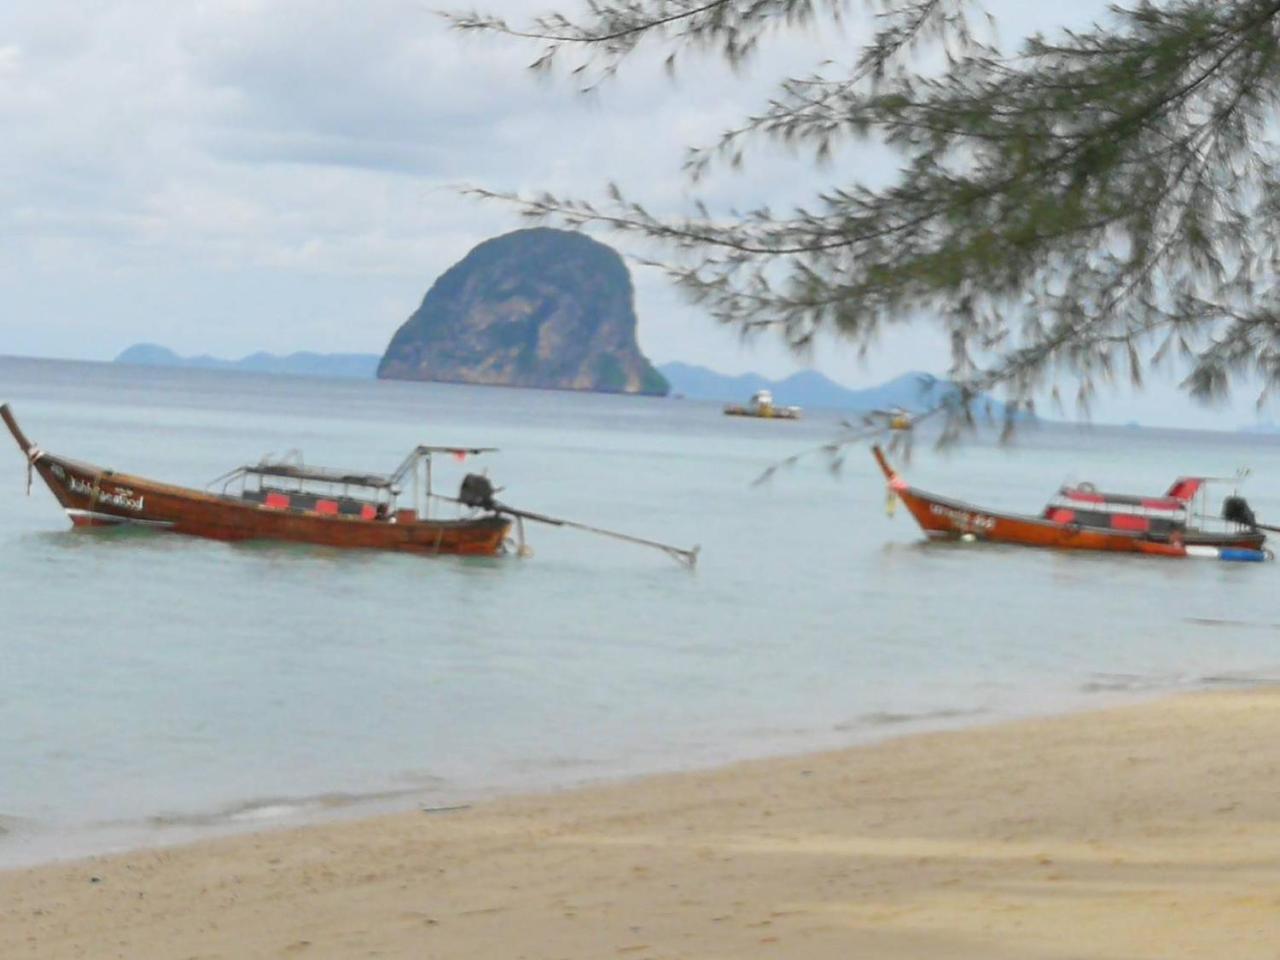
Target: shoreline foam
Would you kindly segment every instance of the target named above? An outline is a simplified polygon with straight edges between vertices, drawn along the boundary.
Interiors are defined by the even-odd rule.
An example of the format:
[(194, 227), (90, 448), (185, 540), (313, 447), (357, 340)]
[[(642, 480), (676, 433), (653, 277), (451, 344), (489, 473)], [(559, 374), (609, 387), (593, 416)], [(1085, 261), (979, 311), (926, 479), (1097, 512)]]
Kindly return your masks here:
[(638, 767), (610, 764), (578, 777), (536, 776), (464, 786), (442, 782), (403, 787), (389, 785), (404, 779), (396, 775), (366, 792), (324, 790), (312, 794), (255, 796), (207, 809), (149, 812), (134, 819), (97, 820), (56, 826), (21, 817), (0, 818), (0, 872), (39, 867), (43, 865), (164, 849), (269, 830), (285, 830), (400, 814), (416, 810), (454, 809), (525, 796), (538, 796), (618, 785), (656, 777), (705, 773), (743, 763), (766, 762), (870, 747), (906, 737), (1099, 711), (1197, 691), (1249, 689), (1280, 684), (1270, 677), (1239, 675), (1189, 677), (1169, 675), (1099, 674), (1076, 690), (1038, 704), (994, 710), (981, 706), (940, 708), (911, 713), (871, 711), (824, 729), (754, 731), (766, 747), (751, 750), (745, 740), (719, 745), (721, 749), (658, 767), (644, 763)]
[[(1078, 692), (1030, 707), (994, 711), (982, 706), (940, 708), (911, 713), (871, 711), (823, 729), (749, 731), (758, 748), (746, 748), (747, 734), (708, 753), (692, 755), (675, 764), (668, 754), (660, 766), (607, 764), (582, 776), (564, 778), (548, 774), (465, 786), (440, 782), (404, 787), (390, 786), (405, 779), (395, 775), (365, 792), (324, 790), (312, 794), (253, 796), (211, 808), (141, 813), (136, 819), (94, 820), (53, 825), (26, 818), (10, 818), (7, 836), (0, 816), (0, 872), (185, 845), (265, 830), (285, 830), (421, 810), (450, 809), (507, 799), (610, 786), (654, 777), (715, 771), (735, 764), (775, 760), (871, 746), (900, 737), (1096, 710), (1168, 694), (1190, 683), (1207, 690), (1210, 681), (1180, 680), (1175, 684), (1166, 677), (1137, 685), (1083, 687)], [(1245, 687), (1271, 682), (1244, 677), (1227, 683)]]
[(714, 771), (674, 774), (547, 795), (508, 798), (437, 816), (417, 812), (204, 841), (191, 845), (0, 873), (0, 954), (8, 958), (117, 954), (136, 960), (177, 957), (315, 956), (739, 957), (757, 954), (804, 958), (863, 956), (948, 958), (1274, 956), (1280, 924), (1280, 690), (1195, 693), (1099, 711), (913, 735), (833, 753), (744, 762)]

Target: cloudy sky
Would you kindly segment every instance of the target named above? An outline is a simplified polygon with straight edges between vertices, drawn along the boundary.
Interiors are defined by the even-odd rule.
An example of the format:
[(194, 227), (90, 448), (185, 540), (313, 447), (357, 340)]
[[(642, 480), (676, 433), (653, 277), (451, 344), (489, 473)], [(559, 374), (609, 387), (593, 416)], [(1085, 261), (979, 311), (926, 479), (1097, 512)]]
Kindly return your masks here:
[[(782, 75), (806, 72), (821, 56), (849, 59), (865, 36), (856, 19), (842, 35), (829, 28), (779, 36), (736, 75), (715, 60), (688, 63), (674, 83), (643, 57), (591, 98), (577, 95), (566, 80), (537, 81), (524, 69), (537, 48), (494, 37), (462, 36), (448, 29), (427, 4), (404, 0), (199, 0), (4, 0), (0, 16), (0, 353), (105, 360), (135, 341), (159, 342), (180, 352), (239, 356), (255, 350), (379, 353), (437, 276), (481, 240), (521, 225), (509, 209), (460, 197), (456, 186), (470, 182), (498, 189), (546, 188), (589, 197), (613, 179), (658, 210), (678, 211), (692, 194), (679, 169), (684, 146), (705, 143), (763, 101)], [(731, 372), (789, 373), (801, 364), (768, 339), (745, 345), (678, 298), (656, 274), (634, 267), (642, 348), (656, 361), (683, 360)], [(911, 369), (945, 369), (946, 351), (935, 330), (921, 325), (889, 338), (866, 360), (829, 343), (810, 362), (837, 380), (860, 387)], [(1247, 397), (1232, 411), (1206, 411), (1158, 383), (1139, 397), (1124, 390), (1098, 405), (1098, 419), (1232, 426), (1249, 419)], [(741, 207), (797, 198), (786, 189), (809, 185), (810, 168), (767, 154), (740, 176), (717, 179), (711, 199)], [(1074, 0), (1073, 4), (989, 0), (1005, 47), (1032, 30), (1084, 25), (1105, 14), (1105, 0)], [(892, 172), (892, 158), (872, 151), (844, 158), (871, 182)], [(519, 21), (545, 6), (530, 0), (498, 0), (484, 8)]]

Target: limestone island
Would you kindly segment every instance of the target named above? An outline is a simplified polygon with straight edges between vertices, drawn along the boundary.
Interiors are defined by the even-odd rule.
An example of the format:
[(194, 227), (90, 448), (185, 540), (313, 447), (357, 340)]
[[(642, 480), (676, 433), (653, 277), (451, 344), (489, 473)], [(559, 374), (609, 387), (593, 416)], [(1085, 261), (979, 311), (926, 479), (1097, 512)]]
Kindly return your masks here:
[(667, 395), (670, 385), (641, 352), (637, 343), (633, 285), (626, 264), (613, 249), (580, 233), (536, 227), (513, 232), (482, 242), (436, 280), (415, 313), (395, 332), (377, 368), (378, 378), (655, 395)]

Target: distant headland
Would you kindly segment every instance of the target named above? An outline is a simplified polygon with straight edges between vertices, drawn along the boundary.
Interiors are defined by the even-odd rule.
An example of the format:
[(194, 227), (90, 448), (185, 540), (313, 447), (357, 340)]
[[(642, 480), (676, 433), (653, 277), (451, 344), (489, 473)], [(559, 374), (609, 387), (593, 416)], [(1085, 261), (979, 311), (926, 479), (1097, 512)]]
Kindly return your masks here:
[[(672, 397), (719, 402), (740, 401), (761, 389), (770, 390), (778, 403), (834, 410), (860, 411), (898, 407), (921, 410), (933, 405), (950, 387), (949, 382), (921, 372), (905, 373), (879, 385), (862, 389), (850, 389), (815, 371), (803, 371), (775, 381), (756, 373), (734, 375), (720, 373), (705, 367), (676, 362), (656, 365), (656, 369), (670, 385)], [(257, 352), (236, 360), (203, 355), (185, 357), (163, 346), (143, 343), (129, 347), (115, 358), (116, 363), (148, 366), (211, 369), (300, 376), (373, 379), (382, 357), (377, 354), (298, 352), (285, 355)]]
[(480, 243), (433, 282), (418, 309), (396, 330), (383, 354), (255, 353), (234, 361), (206, 355), (181, 356), (158, 344), (137, 344), (120, 353), (115, 362), (155, 366), (188, 367), (309, 376), (420, 380), (483, 385), (653, 395), (738, 403), (760, 390), (770, 390), (779, 404), (856, 411), (896, 406), (919, 411), (935, 405), (951, 386), (947, 381), (913, 372), (871, 389), (851, 390), (812, 370), (774, 381), (754, 373), (727, 375), (702, 367), (676, 362), (654, 366), (638, 347), (633, 285), (625, 262), (613, 249), (578, 232), (538, 228), (512, 232)]
[(206, 355), (182, 356), (163, 346), (151, 343), (140, 343), (129, 347), (116, 356), (114, 362), (145, 366), (211, 369), (303, 376), (370, 379), (375, 376), (380, 356), (371, 354), (296, 352), (285, 355), (257, 352), (238, 359), (224, 359)]

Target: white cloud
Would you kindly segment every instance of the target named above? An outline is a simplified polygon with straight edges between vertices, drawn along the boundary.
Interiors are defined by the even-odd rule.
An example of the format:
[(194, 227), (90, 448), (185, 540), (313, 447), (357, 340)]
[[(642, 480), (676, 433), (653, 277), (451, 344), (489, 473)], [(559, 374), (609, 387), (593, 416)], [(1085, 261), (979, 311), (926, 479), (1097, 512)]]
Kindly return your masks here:
[[(524, 69), (537, 48), (519, 42), (453, 33), (425, 4), (408, 0), (206, 0), (196, 4), (156, 0), (11, 0), (0, 6), (0, 123), (7, 141), (0, 153), (0, 351), (107, 358), (134, 340), (157, 340), (184, 351), (234, 354), (259, 349), (379, 350), (436, 276), (484, 238), (520, 225), (510, 210), (460, 197), (452, 186), (467, 181), (501, 189), (545, 189), (590, 196), (612, 179), (658, 210), (676, 210), (692, 195), (680, 168), (684, 146), (706, 143), (764, 102), (782, 75), (807, 72), (822, 55), (849, 59), (857, 41), (833, 30), (780, 35), (738, 74), (714, 58), (687, 60), (672, 83), (654, 56), (642, 57), (593, 97), (578, 96), (564, 77), (539, 83)], [(795, 361), (768, 339), (747, 347), (686, 304), (651, 270), (635, 270), (643, 344), (654, 356), (783, 374)], [(744, 174), (717, 179), (705, 189), (713, 204), (744, 208), (803, 199), (823, 175), (775, 150), (764, 150)], [(928, 326), (892, 334), (867, 364), (832, 344), (818, 350), (823, 368), (851, 382), (865, 382), (944, 355)], [(1006, 40), (1064, 15), (1053, 7), (998, 0)], [(893, 167), (886, 155), (862, 151), (837, 170), (872, 180)], [(497, 3), (514, 21), (545, 6), (536, 0)], [(1088, 0), (1071, 9), (1076, 25), (1104, 10), (1104, 0)]]
[(22, 56), (21, 48), (14, 44), (0, 45), (0, 77), (6, 77), (10, 83), (20, 69)]

